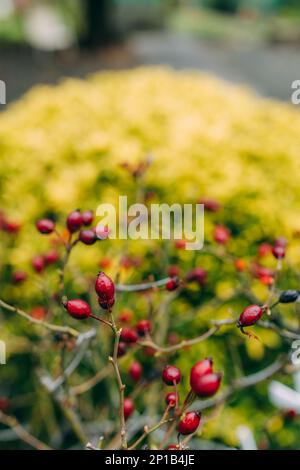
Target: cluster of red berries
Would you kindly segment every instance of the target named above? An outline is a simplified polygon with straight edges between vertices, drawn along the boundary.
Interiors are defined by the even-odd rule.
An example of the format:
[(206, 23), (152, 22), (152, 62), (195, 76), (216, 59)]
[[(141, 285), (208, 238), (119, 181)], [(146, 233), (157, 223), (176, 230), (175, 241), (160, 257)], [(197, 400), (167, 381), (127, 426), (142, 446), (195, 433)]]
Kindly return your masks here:
[[(190, 371), (190, 381), (191, 391), (196, 396), (203, 398), (210, 397), (217, 393), (221, 383), (221, 374), (213, 372), (213, 359), (207, 358), (195, 364)], [(201, 420), (201, 414), (198, 412), (192, 411), (190, 412), (184, 412), (180, 417), (177, 427), (178, 432), (183, 435), (193, 434), (197, 429)], [(177, 386), (181, 380), (181, 372), (178, 367), (171, 365), (167, 365), (163, 370), (162, 375), (162, 379), (167, 386)], [(166, 404), (170, 407), (178, 407), (179, 401), (179, 395), (177, 389), (174, 391), (167, 394), (165, 398)]]

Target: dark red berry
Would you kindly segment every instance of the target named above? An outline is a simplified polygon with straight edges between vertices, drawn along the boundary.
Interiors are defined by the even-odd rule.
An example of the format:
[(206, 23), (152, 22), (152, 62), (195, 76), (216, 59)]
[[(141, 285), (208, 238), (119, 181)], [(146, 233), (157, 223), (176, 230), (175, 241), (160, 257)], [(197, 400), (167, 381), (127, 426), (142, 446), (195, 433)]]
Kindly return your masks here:
[(82, 211), (82, 221), (85, 226), (91, 225), (94, 219), (94, 215), (92, 210)]
[(166, 404), (171, 407), (174, 407), (176, 404), (176, 397), (177, 399), (177, 404), (179, 401), (179, 395), (174, 392), (170, 392), (166, 395), (165, 400)]
[(179, 277), (180, 273), (180, 270), (178, 266), (177, 265), (173, 265), (168, 268), (168, 276), (171, 277)]
[(281, 259), (285, 257), (285, 247), (284, 247), (280, 245), (275, 245), (272, 249), (272, 253), (275, 258), (277, 259)]
[(53, 232), (55, 228), (55, 226), (54, 222), (50, 219), (42, 219), (38, 221), (37, 220), (36, 226), (37, 230), (42, 234), (49, 234)]
[(128, 343), (134, 343), (138, 340), (138, 336), (136, 332), (133, 328), (129, 327), (123, 327), (121, 333), (120, 338), (123, 342)]
[(74, 300), (64, 301), (63, 300), (63, 304), (69, 314), (74, 318), (79, 319), (79, 320), (88, 318), (91, 314), (91, 309), (89, 305), (84, 301), (80, 299), (72, 299)]
[(118, 357), (121, 357), (125, 355), (127, 351), (127, 347), (126, 343), (122, 342), (119, 342), (118, 347), (118, 351), (117, 353)]
[(285, 418), (287, 418), (289, 420), (294, 420), (297, 416), (297, 411), (294, 409), (291, 409), (287, 410), (284, 414)]
[(73, 233), (77, 231), (81, 228), (83, 221), (81, 212), (78, 210), (74, 210), (76, 211), (73, 211), (68, 215), (66, 223), (68, 228), (69, 232)]
[(50, 265), (56, 263), (59, 259), (59, 253), (55, 250), (51, 250), (51, 251), (45, 254), (44, 256), (44, 260), (46, 265)]
[(20, 284), (24, 282), (27, 278), (27, 273), (23, 271), (19, 270), (20, 271), (15, 271), (12, 275), (12, 282), (15, 284)]
[(97, 241), (97, 237), (94, 231), (92, 230), (81, 230), (79, 234), (79, 240), (83, 243), (87, 245), (91, 245), (95, 243)]
[(172, 291), (176, 290), (179, 287), (180, 283), (178, 278), (173, 278), (169, 280), (168, 280), (166, 284), (166, 289), (171, 292)]
[(143, 319), (139, 321), (136, 326), (137, 331), (140, 336), (144, 336), (145, 334), (150, 332), (151, 330), (151, 323), (149, 320)]
[(175, 444), (171, 444), (165, 449), (168, 450), (177, 450), (175, 451), (179, 450), (179, 446)]
[(142, 375), (143, 371), (143, 369), (141, 365), (138, 361), (134, 361), (131, 365), (129, 369), (129, 373), (132, 380), (136, 382), (139, 381)]
[(186, 279), (187, 282), (197, 282), (200, 286), (204, 286), (206, 284), (207, 280), (207, 271), (202, 268), (198, 267), (197, 267), (188, 272), (185, 279)]
[(190, 383), (192, 390), (194, 387), (194, 383), (196, 388), (198, 380), (204, 375), (213, 373), (213, 362), (211, 358), (207, 358), (201, 361), (200, 361), (193, 366), (190, 373)]
[(110, 303), (114, 300), (115, 287), (113, 282), (110, 277), (109, 277), (103, 272), (99, 272), (96, 279), (95, 285), (95, 289), (98, 296), (101, 301), (105, 303), (105, 302)]
[(244, 327), (253, 325), (260, 319), (264, 312), (263, 308), (257, 305), (251, 305), (247, 307), (246, 307), (241, 314), (238, 321), (238, 326), (240, 327)]
[(280, 246), (284, 248), (286, 247), (288, 243), (286, 238), (284, 237), (277, 237), (279, 238), (275, 239), (274, 244), (276, 246)]
[(32, 265), (34, 269), (37, 273), (41, 273), (44, 269), (45, 265), (44, 257), (42, 256), (37, 256), (32, 259)]
[(111, 310), (115, 302), (115, 300), (114, 298), (107, 300), (101, 300), (100, 296), (98, 299), (99, 306), (105, 310)]
[(124, 415), (125, 419), (127, 419), (131, 416), (134, 411), (134, 404), (131, 398), (125, 398), (124, 401)]
[(1, 396), (0, 399), (0, 411), (4, 411), (3, 412), (7, 411), (10, 406), (10, 402), (8, 398), (3, 396)]
[(8, 233), (14, 234), (18, 233), (21, 227), (21, 225), (20, 223), (16, 221), (10, 220), (5, 219), (3, 222), (2, 227), (3, 230)]
[(179, 368), (176, 367), (171, 365), (167, 365), (163, 370), (162, 374), (162, 378), (165, 383), (165, 384), (170, 385), (178, 384), (180, 382), (181, 378), (181, 373), (179, 369)]
[(191, 411), (184, 414), (180, 420), (178, 424), (177, 428), (180, 434), (184, 435), (188, 435), (194, 433), (197, 429), (200, 423), (201, 419), (201, 414), (196, 412)]
[(226, 244), (228, 241), (230, 237), (230, 232), (228, 228), (222, 225), (216, 225), (214, 231), (214, 239), (217, 243), (222, 244)]
[(203, 375), (199, 375), (195, 374), (193, 377), (193, 380), (191, 380), (191, 388), (198, 396), (203, 397), (209, 397), (214, 395), (218, 390), (220, 386), (222, 375), (217, 373), (208, 373)]
[(205, 209), (206, 210), (210, 212), (217, 212), (219, 211), (221, 207), (220, 203), (214, 200), (206, 198), (203, 198), (199, 200), (199, 204), (203, 204)]

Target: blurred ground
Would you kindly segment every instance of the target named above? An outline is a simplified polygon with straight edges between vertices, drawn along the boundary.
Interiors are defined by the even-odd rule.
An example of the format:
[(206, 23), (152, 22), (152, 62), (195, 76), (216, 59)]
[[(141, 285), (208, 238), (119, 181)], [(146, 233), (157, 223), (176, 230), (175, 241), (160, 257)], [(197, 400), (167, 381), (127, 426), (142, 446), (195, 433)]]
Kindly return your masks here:
[(8, 103), (16, 99), (36, 83), (55, 83), (65, 76), (83, 77), (93, 72), (107, 68), (126, 68), (144, 64), (165, 64), (179, 69), (183, 68), (205, 70), (232, 82), (249, 85), (265, 96), (278, 98), (284, 100), (289, 100), (291, 93), (291, 83), (295, 80), (300, 78), (300, 56), (296, 47), (292, 45), (261, 45), (223, 44), (219, 42), (206, 41), (195, 37), (178, 34), (171, 32), (151, 32), (134, 33), (125, 45), (109, 49), (105, 52), (82, 53), (74, 52), (66, 52), (58, 54), (34, 52), (28, 48), (16, 48), (2, 49), (0, 55), (0, 75), (7, 85), (7, 99)]

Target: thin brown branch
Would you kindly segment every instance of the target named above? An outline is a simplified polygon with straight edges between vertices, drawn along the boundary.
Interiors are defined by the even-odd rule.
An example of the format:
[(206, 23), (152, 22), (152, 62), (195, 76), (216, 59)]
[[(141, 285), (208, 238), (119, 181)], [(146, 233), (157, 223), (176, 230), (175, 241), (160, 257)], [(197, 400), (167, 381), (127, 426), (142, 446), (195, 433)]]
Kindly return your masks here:
[(5, 425), (12, 429), (18, 437), (32, 447), (38, 450), (53, 450), (49, 446), (42, 442), (38, 439), (30, 434), (18, 421), (15, 417), (10, 416), (0, 411), (0, 422)]
[(15, 313), (36, 325), (42, 326), (42, 327), (57, 333), (64, 333), (77, 338), (80, 334), (78, 331), (70, 327), (66, 326), (62, 326), (56, 325), (34, 318), (33, 317), (22, 310), (18, 308), (8, 304), (2, 300), (0, 298), (0, 308), (2, 308), (8, 311)]

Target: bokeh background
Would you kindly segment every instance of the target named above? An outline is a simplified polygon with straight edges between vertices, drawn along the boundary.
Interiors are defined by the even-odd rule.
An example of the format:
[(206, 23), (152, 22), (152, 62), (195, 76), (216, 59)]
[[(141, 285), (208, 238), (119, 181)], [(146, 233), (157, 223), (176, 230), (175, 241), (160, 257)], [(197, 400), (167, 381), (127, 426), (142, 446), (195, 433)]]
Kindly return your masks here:
[[(300, 208), (299, 174), (300, 115), (297, 107), (291, 105), (291, 83), (299, 77), (300, 10), (298, 2), (290, 0), (116, 1), (85, 0), (81, 1), (0, 0), (0, 77), (7, 85), (7, 105), (0, 108), (0, 208), (9, 220), (21, 226), (14, 234), (1, 231), (1, 299), (50, 321), (77, 326), (55, 302), (58, 264), (51, 266), (41, 275), (37, 275), (31, 265), (33, 258), (55, 247), (61, 257), (61, 247), (38, 234), (34, 225), (39, 217), (52, 216), (62, 228), (67, 214), (76, 207), (95, 210), (100, 202), (116, 202), (119, 194), (127, 194), (131, 203), (141, 194), (152, 202), (194, 202), (206, 196), (220, 202), (222, 210), (206, 216), (206, 244), (214, 250), (213, 227), (217, 222), (227, 225), (233, 236), (223, 261), (201, 253), (194, 257), (170, 243), (103, 242), (92, 247), (78, 246), (71, 259), (66, 282), (66, 294), (84, 298), (96, 306), (91, 284), (100, 267), (127, 284), (152, 277), (158, 278), (166, 276), (171, 265), (178, 265), (182, 276), (198, 264), (209, 273), (207, 286), (192, 285), (166, 311), (161, 309), (166, 292), (156, 292), (148, 296), (124, 295), (119, 297), (116, 307), (117, 317), (126, 308), (134, 313), (134, 322), (148, 315), (149, 302), (158, 313), (155, 319), (156, 340), (163, 344), (200, 334), (208, 328), (210, 320), (236, 315), (250, 300), (237, 289), (241, 283), (247, 283), (263, 303), (268, 297), (270, 288), (252, 273), (259, 246), (283, 235), (289, 238), (288, 261), (277, 288), (298, 288)], [(102, 434), (108, 442), (116, 431), (118, 396), (112, 377), (105, 377), (90, 390), (79, 396), (72, 394), (72, 389), (105, 368), (112, 341), (102, 329), (63, 389), (67, 399), (48, 393), (41, 383), (43, 376), (58, 378), (74, 352), (52, 336), (3, 311), (1, 315), (1, 338), (7, 342), (8, 363), (0, 368), (0, 392), (3, 410), (18, 419), (27, 430), (54, 448), (81, 448), (86, 437), (93, 441)], [(201, 434), (193, 439), (192, 448), (240, 448), (244, 446), (238, 431), (242, 425), (252, 433), (257, 447), (273, 449), (294, 449), (299, 447), (299, 422), (287, 407), (275, 406), (270, 399), (267, 382), (239, 394), (229, 403), (209, 416)], [(188, 389), (188, 376), (191, 365), (204, 356), (214, 356), (216, 369), (224, 372), (224, 388), (234, 378), (253, 373), (267, 366), (290, 347), (275, 332), (257, 329), (262, 341), (248, 341), (234, 328), (228, 328), (194, 348), (178, 352), (172, 359), (183, 371), (182, 397)], [(145, 424), (160, 417), (162, 404), (156, 399), (163, 389), (158, 376), (166, 361), (134, 350), (122, 359), (122, 370), (126, 379), (127, 393), (135, 396), (136, 410), (131, 422), (132, 436)], [(121, 164), (135, 165), (151, 153), (153, 162), (140, 182), (135, 181)], [(133, 356), (141, 360), (144, 370), (144, 381), (139, 394), (127, 373)], [(0, 425), (0, 448), (27, 448), (6, 425)], [(293, 306), (285, 306), (281, 313), (296, 328), (298, 323)], [(241, 278), (231, 258), (242, 258), (248, 267)], [(13, 281), (15, 271), (27, 272), (27, 281), (16, 285)], [(272, 272), (276, 264), (270, 253), (260, 263)], [(279, 380), (294, 389), (293, 377), (279, 376)], [(162, 438), (158, 431), (153, 446)], [(84, 332), (90, 325), (79, 325)]]

